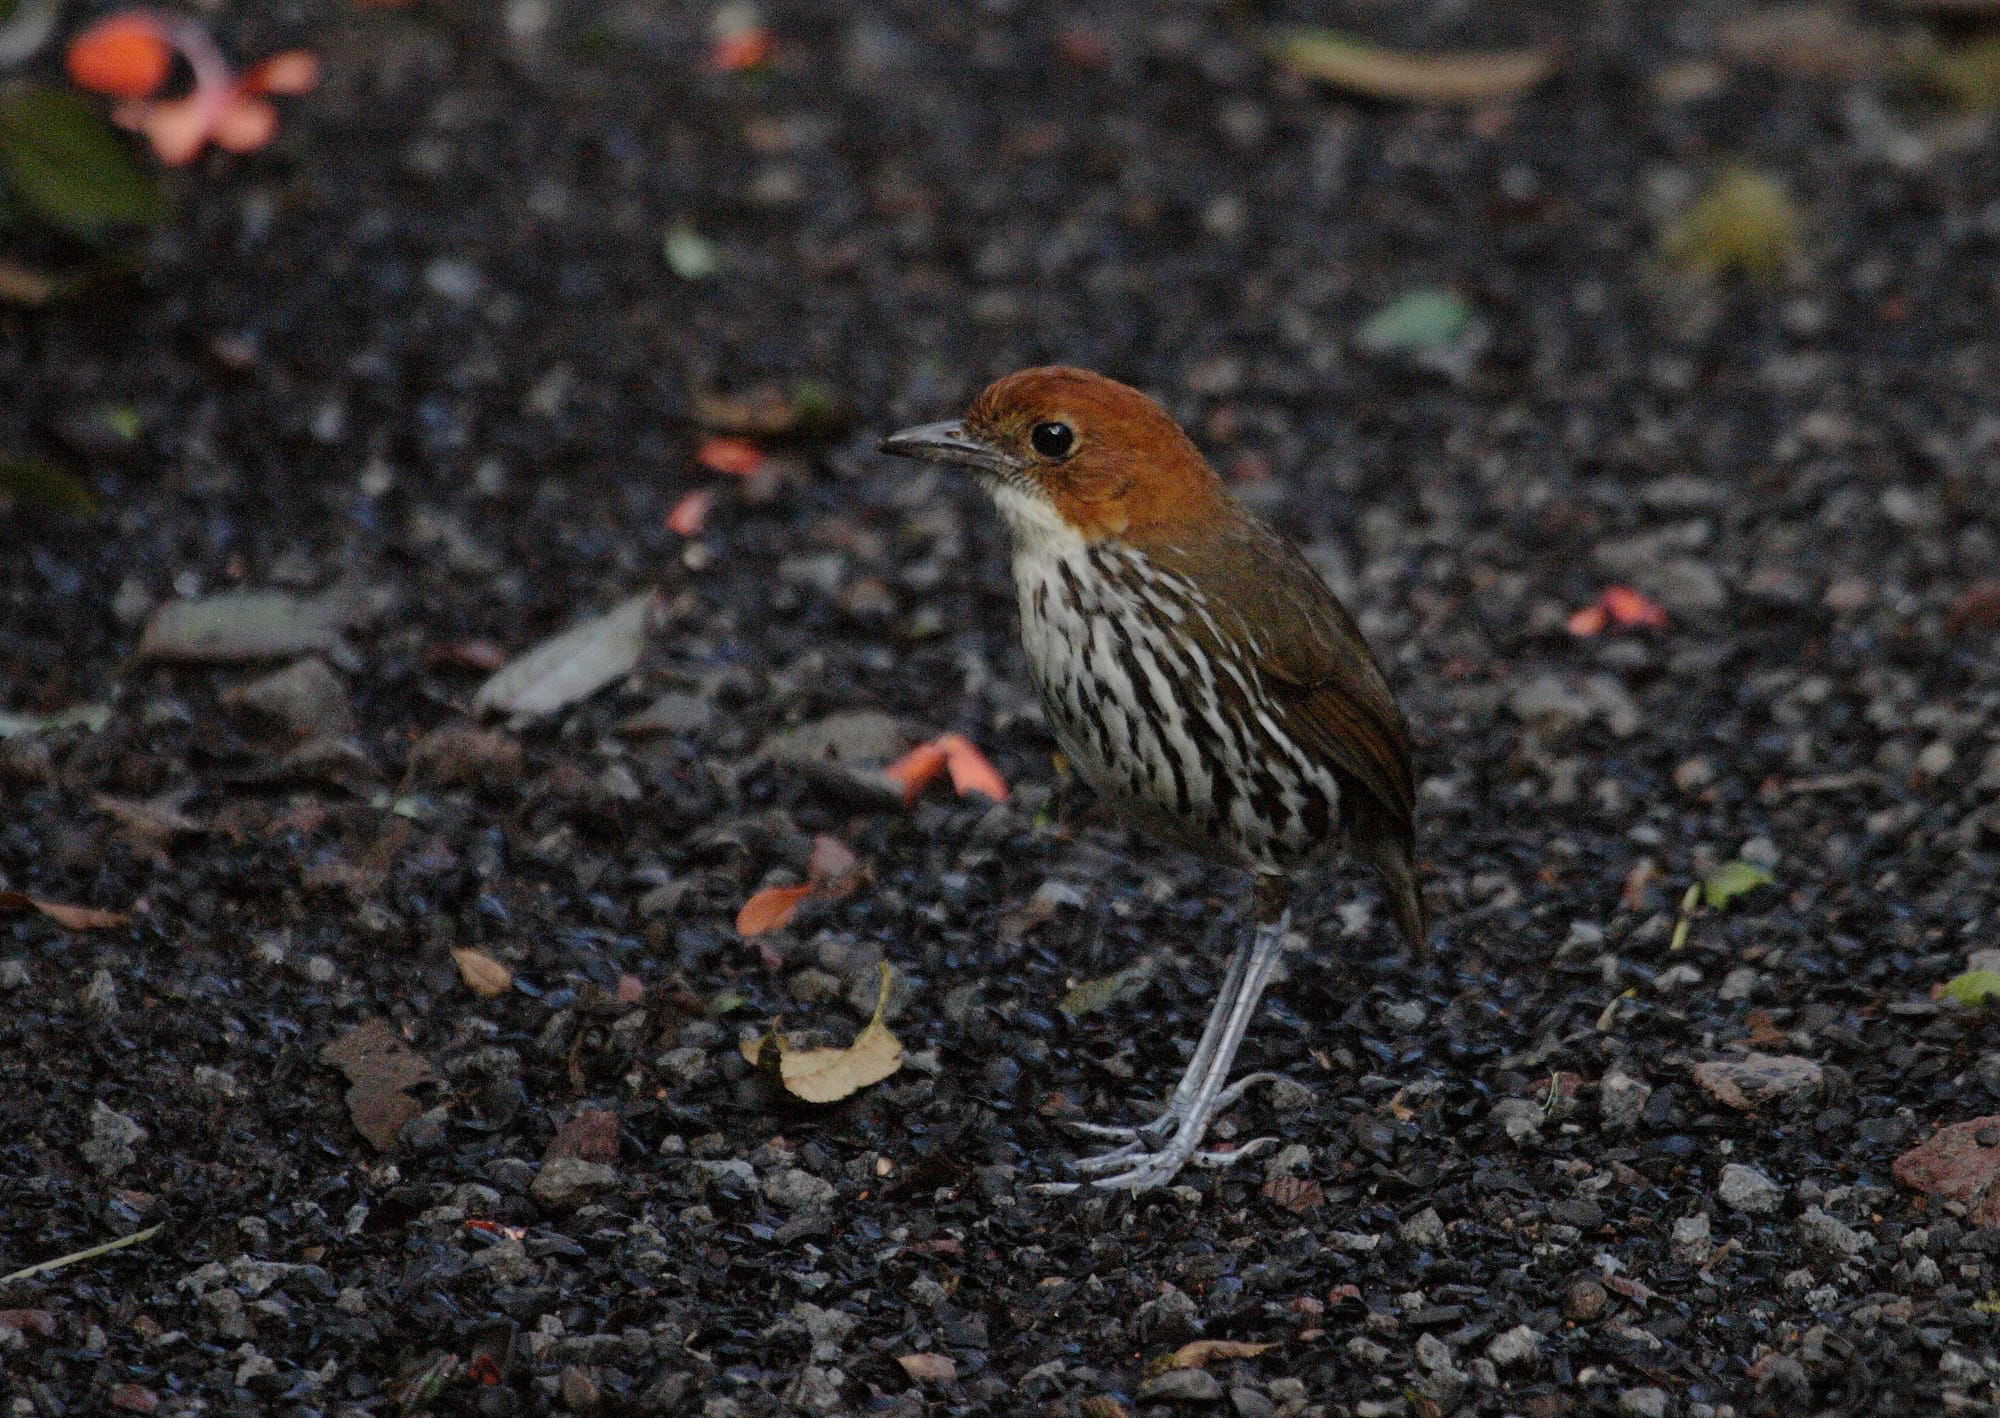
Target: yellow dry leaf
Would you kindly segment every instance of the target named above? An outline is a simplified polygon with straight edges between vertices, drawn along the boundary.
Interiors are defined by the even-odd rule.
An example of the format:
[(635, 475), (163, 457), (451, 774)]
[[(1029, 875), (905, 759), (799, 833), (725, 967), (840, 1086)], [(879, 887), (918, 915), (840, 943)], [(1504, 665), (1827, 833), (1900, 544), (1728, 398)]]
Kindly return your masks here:
[(1192, 1341), (1167, 1356), (1163, 1369), (1202, 1368), (1212, 1361), (1243, 1358), (1253, 1358), (1276, 1347), (1275, 1343), (1261, 1343), (1215, 1339)]
[(1546, 80), (1556, 69), (1556, 55), (1540, 49), (1484, 53), (1425, 54), (1394, 51), (1330, 30), (1301, 27), (1281, 31), (1272, 42), (1272, 53), (1279, 63), (1309, 77), (1377, 99), (1446, 104), (1487, 104), (1514, 98)]
[(512, 974), (508, 967), (488, 954), (473, 948), (453, 947), (450, 952), (458, 967), (462, 980), (477, 995), (483, 998), (492, 998), (502, 994), (512, 987)]
[(873, 1017), (847, 1048), (796, 1049), (776, 1030), (759, 1039), (739, 1045), (744, 1058), (764, 1072), (774, 1072), (787, 1093), (812, 1103), (835, 1102), (896, 1073), (902, 1067), (903, 1047), (883, 1022), (893, 980), (892, 968), (885, 962), (881, 966), (881, 983)]
[(1783, 183), (1765, 173), (1741, 167), (1720, 171), (1663, 239), (1664, 255), (1677, 264), (1719, 276), (1734, 271), (1765, 279), (1778, 277), (1800, 249), (1805, 216)]

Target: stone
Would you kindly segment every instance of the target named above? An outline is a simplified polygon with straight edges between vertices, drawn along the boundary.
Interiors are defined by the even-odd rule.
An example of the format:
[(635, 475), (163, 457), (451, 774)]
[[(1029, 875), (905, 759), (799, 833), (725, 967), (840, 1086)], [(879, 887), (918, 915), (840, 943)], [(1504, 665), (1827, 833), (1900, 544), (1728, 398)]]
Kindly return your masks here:
[(1420, 1249), (1438, 1249), (1445, 1243), (1447, 1236), (1446, 1227), (1435, 1208), (1429, 1206), (1404, 1223), (1399, 1229), (1399, 1239), (1403, 1244)]
[(1775, 1213), (1783, 1204), (1785, 1190), (1761, 1171), (1748, 1165), (1732, 1162), (1723, 1166), (1717, 1189), (1718, 1198), (1731, 1209), (1753, 1215), (1767, 1215)]
[(562, 1157), (544, 1163), (529, 1189), (530, 1195), (540, 1204), (559, 1210), (572, 1210), (618, 1184), (618, 1173), (611, 1165), (575, 1157)]
[(1824, 1080), (1821, 1065), (1797, 1056), (1768, 1055), (1754, 1052), (1735, 1058), (1713, 1060), (1697, 1065), (1692, 1072), (1695, 1082), (1720, 1103), (1742, 1111), (1751, 1111), (1768, 1102), (1782, 1100), (1817, 1090)]
[(1600, 1317), (1609, 1306), (1610, 1298), (1607, 1289), (1596, 1280), (1586, 1277), (1573, 1281), (1564, 1291), (1562, 1302), (1563, 1313), (1567, 1319), (1579, 1323), (1587, 1323)]
[(1978, 1227), (2000, 1227), (2000, 1189), (1994, 1185), (2000, 1177), (2000, 1115), (1988, 1115), (1944, 1127), (1922, 1143), (1899, 1156), (1891, 1167), (1895, 1182), (1907, 1188), (1967, 1205), (1969, 1222)]
[(1493, 1105), (1489, 1115), (1492, 1122), (1500, 1127), (1509, 1140), (1517, 1144), (1524, 1144), (1539, 1139), (1543, 1116), (1538, 1105), (1531, 1100), (1519, 1098), (1503, 1098)]
[(1675, 1258), (1685, 1264), (1697, 1267), (1706, 1263), (1712, 1252), (1710, 1218), (1705, 1212), (1675, 1220), (1672, 1232), (1671, 1245)]
[(81, 1155), (101, 1176), (112, 1177), (132, 1166), (137, 1160), (136, 1145), (148, 1137), (147, 1132), (129, 1117), (114, 1110), (99, 1100), (93, 1103), (90, 1122), (90, 1137), (80, 1146)]
[(1626, 1390), (1619, 1395), (1619, 1411), (1635, 1418), (1664, 1418), (1668, 1411), (1669, 1397), (1663, 1389), (1649, 1386)]
[(1519, 1325), (1494, 1337), (1486, 1346), (1486, 1357), (1501, 1368), (1532, 1363), (1538, 1355), (1540, 1338), (1536, 1331), (1525, 1325)]
[(1213, 1403), (1222, 1397), (1221, 1384), (1215, 1376), (1204, 1369), (1171, 1369), (1154, 1376), (1143, 1383), (1137, 1395), (1140, 1401), (1163, 1401), (1185, 1403)]
[(1802, 1244), (1810, 1253), (1837, 1260), (1853, 1258), (1873, 1246), (1874, 1240), (1872, 1234), (1852, 1228), (1816, 1206), (1807, 1210), (1797, 1221), (1797, 1233)]
[(1599, 1110), (1604, 1129), (1610, 1131), (1627, 1131), (1637, 1126), (1653, 1091), (1649, 1084), (1620, 1070), (1615, 1069), (1602, 1077), (1599, 1087)]
[(765, 1178), (761, 1188), (766, 1199), (784, 1211), (799, 1211), (816, 1209), (829, 1203), (837, 1193), (834, 1185), (812, 1174), (796, 1168), (784, 1168), (775, 1171)]

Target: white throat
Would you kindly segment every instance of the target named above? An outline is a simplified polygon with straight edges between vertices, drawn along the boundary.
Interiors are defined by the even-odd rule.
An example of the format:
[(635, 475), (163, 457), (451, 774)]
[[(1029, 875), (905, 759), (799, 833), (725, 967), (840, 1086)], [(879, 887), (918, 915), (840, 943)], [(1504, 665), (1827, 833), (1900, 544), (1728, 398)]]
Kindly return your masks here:
[(993, 501), (1010, 530), (1016, 563), (1052, 558), (1064, 561), (1084, 553), (1086, 545), (1080, 533), (1064, 519), (1047, 499), (1025, 491), (1011, 483), (996, 478), (988, 480), (987, 487)]

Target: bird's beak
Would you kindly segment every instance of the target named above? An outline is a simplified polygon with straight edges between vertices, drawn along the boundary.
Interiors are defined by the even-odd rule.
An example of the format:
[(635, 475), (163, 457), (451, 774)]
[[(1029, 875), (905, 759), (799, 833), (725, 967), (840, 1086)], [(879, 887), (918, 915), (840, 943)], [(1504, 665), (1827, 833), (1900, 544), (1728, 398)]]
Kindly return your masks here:
[(993, 473), (1004, 472), (1012, 466), (1012, 460), (1000, 449), (966, 430), (961, 421), (951, 420), (909, 428), (891, 435), (880, 444), (881, 452), (935, 462), (962, 465)]

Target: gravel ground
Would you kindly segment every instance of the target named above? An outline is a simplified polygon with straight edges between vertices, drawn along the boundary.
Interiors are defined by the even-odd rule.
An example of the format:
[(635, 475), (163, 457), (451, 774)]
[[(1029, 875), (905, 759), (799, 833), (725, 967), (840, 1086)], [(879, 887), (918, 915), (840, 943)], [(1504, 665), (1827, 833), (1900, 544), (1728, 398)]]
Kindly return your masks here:
[[(774, 6), (770, 71), (711, 73), (705, 10), (574, 4), (227, 7), (214, 22), (239, 55), (307, 43), (330, 65), (268, 151), (174, 176), (177, 215), (129, 277), (47, 311), (0, 310), (0, 445), (81, 468), (101, 501), (91, 517), (16, 505), (0, 524), (0, 709), (107, 705), (104, 725), (0, 739), (0, 890), (130, 914), (126, 924), (75, 931), (26, 908), (0, 918), (0, 1274), (160, 1224), (128, 1250), (0, 1286), (0, 1386), (13, 1414), (448, 1413), (1302, 1415), (1992, 1411), (1998, 1377), (1999, 1053), (1987, 1014), (1934, 993), (2000, 946), (2000, 461), (1996, 133), (1883, 71), (1775, 72), (1720, 53), (1721, 7), (1097, 7)], [(1329, 872), (1308, 889), (1309, 942), (1268, 998), (1243, 1060), (1297, 1080), (1246, 1097), (1217, 1136), (1284, 1140), (1256, 1161), (1139, 1198), (1038, 1194), (1087, 1144), (1068, 1120), (1129, 1118), (1176, 1074), (1243, 917), (1239, 881), (1129, 837), (1061, 778), (1019, 662), (1000, 527), (968, 486), (871, 451), (886, 429), (950, 413), (990, 376), (1058, 357), (1156, 391), (1251, 498), (1305, 541), (1382, 653), (1421, 739), (1423, 863), (1444, 950), (1415, 967), (1359, 875)], [(1276, 72), (1258, 49), (1267, 23), (1304, 16), (1431, 48), (1568, 40), (1564, 71), (1524, 100), (1472, 112), (1366, 104)], [(1662, 265), (1659, 233), (1720, 163), (1781, 176), (1805, 214), (1803, 244), (1778, 281), (1697, 280)], [(493, 664), (655, 587), (657, 626), (636, 669), (587, 700), (516, 726), (469, 712)], [(320, 654), (217, 666), (139, 654), (142, 629), (170, 600), (244, 587), (313, 598)], [(865, 1021), (886, 959), (904, 1068), (840, 1105), (791, 1103), (738, 1052), (774, 1015), (840, 1043)], [(1005, 805), (936, 788), (906, 809), (866, 773), (798, 761), (801, 743), (838, 741), (863, 768), (953, 729), (977, 741), (1014, 787)], [(1399, 294), (1460, 291), (1474, 327), (1426, 360), (1369, 354), (1356, 332)], [(732, 923), (753, 890), (805, 880), (817, 837), (844, 843), (860, 875), (752, 941)], [(694, 455), (760, 389), (776, 422), (751, 477), (709, 471)], [(1667, 627), (1572, 636), (1566, 616), (1622, 583), (1666, 608)], [(1687, 920), (1683, 890), (1736, 860), (1775, 879)], [(1891, 1166), (1942, 1127), (1972, 1121), (1950, 1167)], [(488, 998), (467, 987), (454, 948), (505, 965), (512, 983)], [(1065, 1013), (1070, 988), (1138, 967), (1103, 1009)], [(693, 490), (715, 494), (696, 537), (666, 521)], [(1204, 1338), (1258, 1347), (1165, 1360)]]

